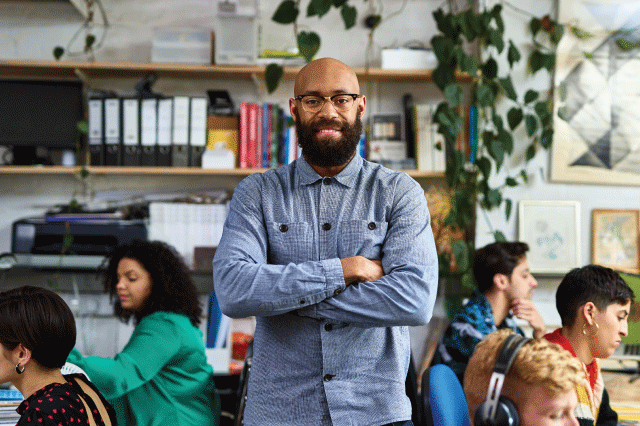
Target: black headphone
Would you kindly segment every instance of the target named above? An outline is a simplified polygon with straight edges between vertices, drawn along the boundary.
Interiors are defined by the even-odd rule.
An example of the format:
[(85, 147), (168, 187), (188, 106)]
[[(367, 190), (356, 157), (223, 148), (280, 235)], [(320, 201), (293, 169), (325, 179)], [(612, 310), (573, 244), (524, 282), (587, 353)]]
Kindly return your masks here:
[(517, 410), (514, 403), (506, 397), (500, 395), (505, 378), (508, 373), (518, 351), (530, 339), (516, 334), (512, 334), (507, 337), (500, 350), (497, 356), (493, 372), (490, 378), (486, 400), (479, 406), (475, 413), (474, 420), (475, 426), (519, 426), (519, 418)]

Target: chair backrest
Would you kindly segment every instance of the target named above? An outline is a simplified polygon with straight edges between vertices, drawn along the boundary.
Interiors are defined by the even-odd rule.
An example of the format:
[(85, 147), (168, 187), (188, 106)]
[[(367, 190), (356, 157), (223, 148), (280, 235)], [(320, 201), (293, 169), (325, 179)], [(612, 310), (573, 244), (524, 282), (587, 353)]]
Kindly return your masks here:
[(451, 368), (443, 364), (437, 364), (426, 370), (422, 380), (423, 390), (423, 401), (425, 401), (425, 392), (428, 392), (428, 401), (429, 407), (423, 407), (423, 411), (426, 412), (430, 409), (434, 426), (470, 426), (469, 416), (466, 399), (461, 385), (457, 377)]

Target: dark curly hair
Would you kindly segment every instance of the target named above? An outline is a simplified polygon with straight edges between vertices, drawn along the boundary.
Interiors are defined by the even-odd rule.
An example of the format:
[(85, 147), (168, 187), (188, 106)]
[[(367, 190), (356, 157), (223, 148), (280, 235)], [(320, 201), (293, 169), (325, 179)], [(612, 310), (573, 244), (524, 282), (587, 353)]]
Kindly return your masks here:
[(502, 241), (489, 244), (477, 250), (475, 253), (473, 261), (473, 272), (477, 287), (481, 293), (485, 293), (490, 290), (493, 284), (493, 277), (497, 274), (503, 274), (510, 277), (518, 264), (525, 256), (529, 248), (527, 244), (523, 242), (510, 242)]
[(563, 326), (571, 327), (575, 322), (579, 307), (591, 301), (599, 311), (603, 311), (610, 305), (614, 303), (625, 304), (629, 301), (633, 302), (635, 297), (633, 291), (617, 272), (609, 268), (591, 264), (580, 268), (576, 268), (567, 273), (562, 280), (556, 291), (556, 305)]
[[(154, 241), (132, 240), (131, 242), (117, 246), (108, 254), (100, 270), (104, 275), (104, 287), (114, 305), (114, 315), (124, 322), (128, 322), (133, 315), (136, 325), (146, 316), (158, 311), (167, 311), (182, 314), (188, 317), (194, 326), (198, 326), (201, 320), (202, 309), (199, 302), (197, 289), (191, 277), (190, 272), (184, 261), (174, 248), (162, 241)], [(118, 282), (117, 273), (118, 264), (122, 258), (137, 260), (150, 275), (152, 284), (151, 294), (140, 311), (135, 312), (122, 308), (116, 288)]]
[(31, 351), (31, 357), (35, 362), (43, 367), (53, 369), (62, 367), (76, 342), (76, 329), (74, 317), (68, 306), (60, 296), (53, 292), (44, 288), (29, 286), (24, 286), (0, 293), (0, 342), (7, 350), (14, 350), (20, 343)]

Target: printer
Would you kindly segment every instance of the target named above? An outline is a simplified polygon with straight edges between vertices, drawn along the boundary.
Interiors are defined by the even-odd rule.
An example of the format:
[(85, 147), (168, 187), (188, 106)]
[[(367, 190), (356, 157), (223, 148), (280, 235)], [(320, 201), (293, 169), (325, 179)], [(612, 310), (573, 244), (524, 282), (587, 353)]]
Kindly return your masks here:
[[(15, 221), (12, 226), (12, 252), (16, 257), (18, 265), (22, 266), (43, 268), (52, 267), (60, 267), (88, 269), (94, 269), (100, 266), (105, 257), (116, 245), (130, 242), (133, 238), (147, 240), (147, 227), (144, 219), (82, 218), (58, 218), (42, 217), (40, 218), (26, 218)], [(71, 243), (63, 254), (65, 239), (69, 236), (73, 237)]]

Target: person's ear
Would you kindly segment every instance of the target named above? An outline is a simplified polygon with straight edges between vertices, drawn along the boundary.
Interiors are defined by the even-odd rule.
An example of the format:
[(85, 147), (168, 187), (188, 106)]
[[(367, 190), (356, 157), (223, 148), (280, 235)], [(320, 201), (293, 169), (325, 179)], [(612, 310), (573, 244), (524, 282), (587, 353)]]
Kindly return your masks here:
[(362, 119), (364, 116), (366, 109), (366, 97), (363, 95), (358, 105), (358, 111), (360, 119)]
[(20, 342), (11, 352), (12, 352), (13, 359), (16, 364), (20, 364), (22, 366), (26, 365), (31, 359), (32, 355), (32, 351), (26, 347)]
[(493, 283), (495, 287), (499, 290), (506, 290), (508, 287), (510, 282), (508, 277), (506, 275), (499, 273), (498, 273), (493, 276)]
[(579, 310), (584, 320), (587, 324), (591, 326), (595, 323), (595, 315), (598, 311), (597, 308), (593, 302), (586, 302)]
[(296, 103), (296, 101), (294, 98), (290, 98), (289, 100), (289, 104), (290, 112), (291, 116), (296, 123), (298, 120), (298, 111)]

